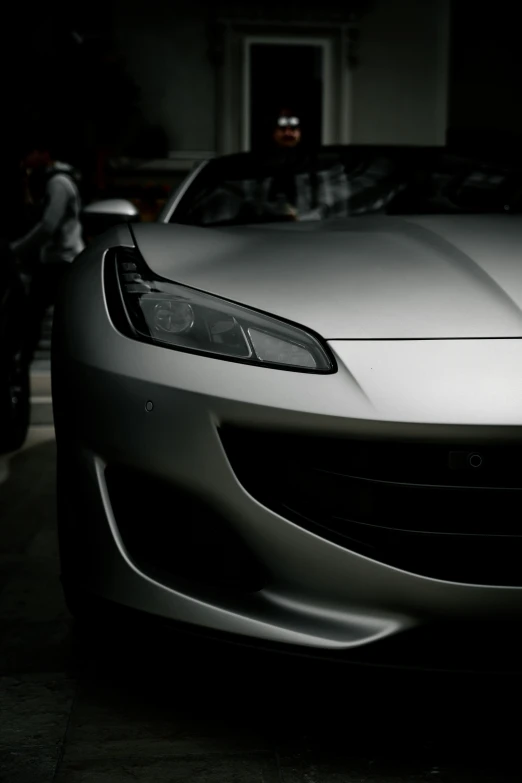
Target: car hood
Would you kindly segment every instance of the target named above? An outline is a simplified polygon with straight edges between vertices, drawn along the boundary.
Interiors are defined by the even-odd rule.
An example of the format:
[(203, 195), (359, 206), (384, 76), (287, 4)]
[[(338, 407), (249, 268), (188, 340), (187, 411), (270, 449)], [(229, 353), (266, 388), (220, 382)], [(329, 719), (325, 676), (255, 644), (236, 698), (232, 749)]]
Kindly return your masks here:
[(362, 217), (331, 221), (212, 229), (174, 225), (148, 224), (133, 226), (136, 242), (147, 264), (155, 274), (301, 324), (328, 339), (430, 339), (522, 336), (522, 219), (515, 216), (465, 216), (461, 215), (414, 218)]

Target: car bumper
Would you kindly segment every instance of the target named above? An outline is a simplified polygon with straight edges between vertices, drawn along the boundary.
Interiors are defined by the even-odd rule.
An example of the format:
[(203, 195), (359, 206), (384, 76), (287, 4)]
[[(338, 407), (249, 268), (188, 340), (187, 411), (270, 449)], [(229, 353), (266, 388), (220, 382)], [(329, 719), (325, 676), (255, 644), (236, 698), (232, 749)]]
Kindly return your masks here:
[[(466, 407), (457, 392), (455, 406), (440, 404), (441, 378), (456, 391), (465, 387), (473, 369), (460, 372), (459, 342), (424, 344), (433, 360), (412, 372), (414, 345), (374, 343), (365, 355), (363, 343), (331, 342), (340, 370), (325, 377), (253, 367), (200, 357), (134, 342), (119, 334), (108, 317), (100, 269), (78, 265), (76, 283), (56, 311), (53, 353), (53, 389), (58, 450), (60, 529), (69, 543), (68, 563), (77, 583), (94, 594), (134, 609), (202, 628), (310, 650), (345, 652), (415, 629), (465, 621), (485, 627), (493, 618), (509, 623), (522, 618), (522, 590), (516, 585), (460, 583), (432, 577), (375, 560), (305, 528), (256, 499), (238, 478), (219, 432), (225, 425), (248, 431), (302, 434), (307, 436), (463, 443), (475, 438), (484, 443), (521, 442), (521, 415), (515, 411), (515, 397), (500, 409), (495, 403), (495, 389), (485, 389), (492, 399)], [(155, 539), (158, 530), (187, 527), (187, 498), (197, 499), (237, 537), (259, 570), (260, 583), (253, 586), (208, 583), (186, 571), (181, 579), (150, 566), (140, 558), (140, 543), (165, 552), (165, 540)], [(494, 351), (485, 340), (474, 345), (476, 374), (485, 358), (512, 373), (512, 354), (519, 341), (498, 341)], [(377, 398), (382, 383), (392, 371), (393, 357), (402, 377), (381, 401)], [(133, 529), (132, 552), (124, 527), (133, 507), (142, 509)], [(202, 536), (194, 547), (211, 562), (214, 543)], [(118, 500), (111, 493), (110, 470), (119, 469)], [(167, 497), (159, 508), (153, 482), (159, 482)], [(452, 382), (441, 371), (450, 361), (456, 370)], [(82, 327), (86, 301), (89, 305), (89, 331)], [(266, 454), (267, 466), (274, 455)]]

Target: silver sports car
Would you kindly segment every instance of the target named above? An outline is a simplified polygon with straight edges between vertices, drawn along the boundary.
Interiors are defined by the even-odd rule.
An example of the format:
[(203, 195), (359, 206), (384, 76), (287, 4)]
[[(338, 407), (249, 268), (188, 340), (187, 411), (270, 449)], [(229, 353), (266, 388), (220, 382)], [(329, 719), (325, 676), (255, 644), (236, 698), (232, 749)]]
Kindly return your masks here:
[(522, 228), (515, 187), (507, 174), (453, 160), (436, 150), (370, 151), (336, 147), (289, 159), (245, 153), (217, 158), (197, 167), (174, 194), (156, 224), (122, 224), (97, 237), (73, 265), (55, 314), (52, 363), (58, 462), (58, 499), (62, 581), (70, 607), (79, 614), (98, 599), (214, 633), (291, 650), (342, 655), (359, 650), (371, 657), (393, 639), (412, 640), (416, 629), (451, 641), (450, 627), (488, 634), (520, 622), (522, 613)]

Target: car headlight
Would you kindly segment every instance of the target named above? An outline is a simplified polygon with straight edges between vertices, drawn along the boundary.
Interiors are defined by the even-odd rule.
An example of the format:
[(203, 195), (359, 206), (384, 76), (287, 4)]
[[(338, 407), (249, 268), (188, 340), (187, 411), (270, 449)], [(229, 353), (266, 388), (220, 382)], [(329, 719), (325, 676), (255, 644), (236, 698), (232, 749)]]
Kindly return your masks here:
[(335, 364), (318, 338), (297, 326), (206, 293), (156, 277), (150, 271), (136, 249), (120, 248), (116, 251), (116, 275), (127, 320), (133, 338), (169, 348), (264, 366), (315, 373), (330, 373), (335, 371)]

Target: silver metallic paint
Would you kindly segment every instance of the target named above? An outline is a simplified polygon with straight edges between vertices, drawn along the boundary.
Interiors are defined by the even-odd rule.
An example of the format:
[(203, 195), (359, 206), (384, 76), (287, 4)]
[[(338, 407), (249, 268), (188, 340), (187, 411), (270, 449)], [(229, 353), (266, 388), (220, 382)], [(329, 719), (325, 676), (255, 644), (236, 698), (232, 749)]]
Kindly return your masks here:
[(135, 227), (134, 234), (145, 260), (155, 274), (224, 297), (306, 326), (327, 339), (421, 339), (507, 337), (522, 337), (522, 216), (460, 216), (414, 218), (376, 217), (349, 218), (327, 223), (321, 222), (211, 229), (178, 225), (143, 224)]
[[(58, 455), (74, 472), (79, 485), (78, 496), (68, 497), (70, 525), (82, 546), (75, 568), (82, 585), (98, 594), (153, 614), (262, 639), (326, 649), (348, 649), (438, 618), (522, 617), (522, 589), (448, 583), (407, 573), (343, 549), (300, 528), (260, 505), (237, 483), (216, 431), (220, 422), (333, 435), (463, 441), (478, 437), (483, 441), (521, 440), (522, 343), (518, 340), (389, 340), (389, 326), (395, 324), (394, 334), (462, 336), (461, 332), (518, 332), (522, 273), (517, 276), (514, 257), (518, 223), (490, 221), (487, 232), (481, 220), (443, 223), (446, 234), (470, 248), (480, 245), (471, 226), (493, 246), (495, 232), (504, 251), (495, 272), (484, 247), (480, 265), (450, 264), (446, 257), (422, 247), (416, 271), (411, 236), (401, 226), (395, 235), (405, 252), (391, 261), (396, 276), (408, 273), (427, 285), (439, 271), (448, 283), (470, 281), (463, 311), (451, 299), (445, 311), (442, 287), (417, 290), (406, 274), (402, 294), (399, 280), (387, 268), (386, 244), (372, 238), (370, 222), (364, 217), (359, 228), (340, 235), (346, 243), (354, 236), (361, 253), (366, 244), (384, 255), (368, 260), (371, 268), (349, 275), (357, 266), (343, 254), (314, 263), (325, 232), (298, 232), (278, 251), (280, 232), (234, 231), (206, 233), (174, 226), (138, 227), (136, 234), (147, 262), (160, 274), (274, 312), (313, 328), (330, 323), (341, 330), (330, 344), (338, 360), (339, 372), (329, 376), (306, 375), (221, 361), (139, 343), (119, 334), (110, 320), (103, 284), (104, 250), (110, 246), (132, 244), (132, 232), (123, 226), (98, 239), (73, 265), (64, 296), (57, 308), (53, 356), (53, 381), (57, 413)], [(103, 476), (103, 464), (115, 460), (194, 490), (227, 516), (269, 571), (269, 586), (258, 595), (234, 599), (204, 589), (184, 595), (152, 580), (137, 569), (125, 551), (111, 511)], [(281, 269), (303, 267), (296, 294), (293, 275), (273, 277), (277, 265), (269, 263), (262, 276), (261, 256), (271, 244)], [(378, 294), (371, 290), (371, 277), (379, 268), (387, 274)], [(345, 291), (347, 305), (336, 307), (336, 290)], [(326, 281), (337, 270), (344, 286)], [(303, 281), (312, 281), (314, 268), (317, 285), (307, 292)], [(480, 325), (481, 306), (493, 310)], [(347, 338), (372, 334), (372, 342)], [(147, 414), (144, 403), (152, 400), (155, 409)], [(361, 325), (349, 307), (357, 304)], [(68, 399), (67, 409), (60, 410), (60, 399)]]
[(139, 211), (133, 203), (125, 199), (106, 199), (93, 202), (84, 207), (83, 211), (88, 214), (121, 216), (122, 218), (129, 217), (133, 217), (138, 215)]

